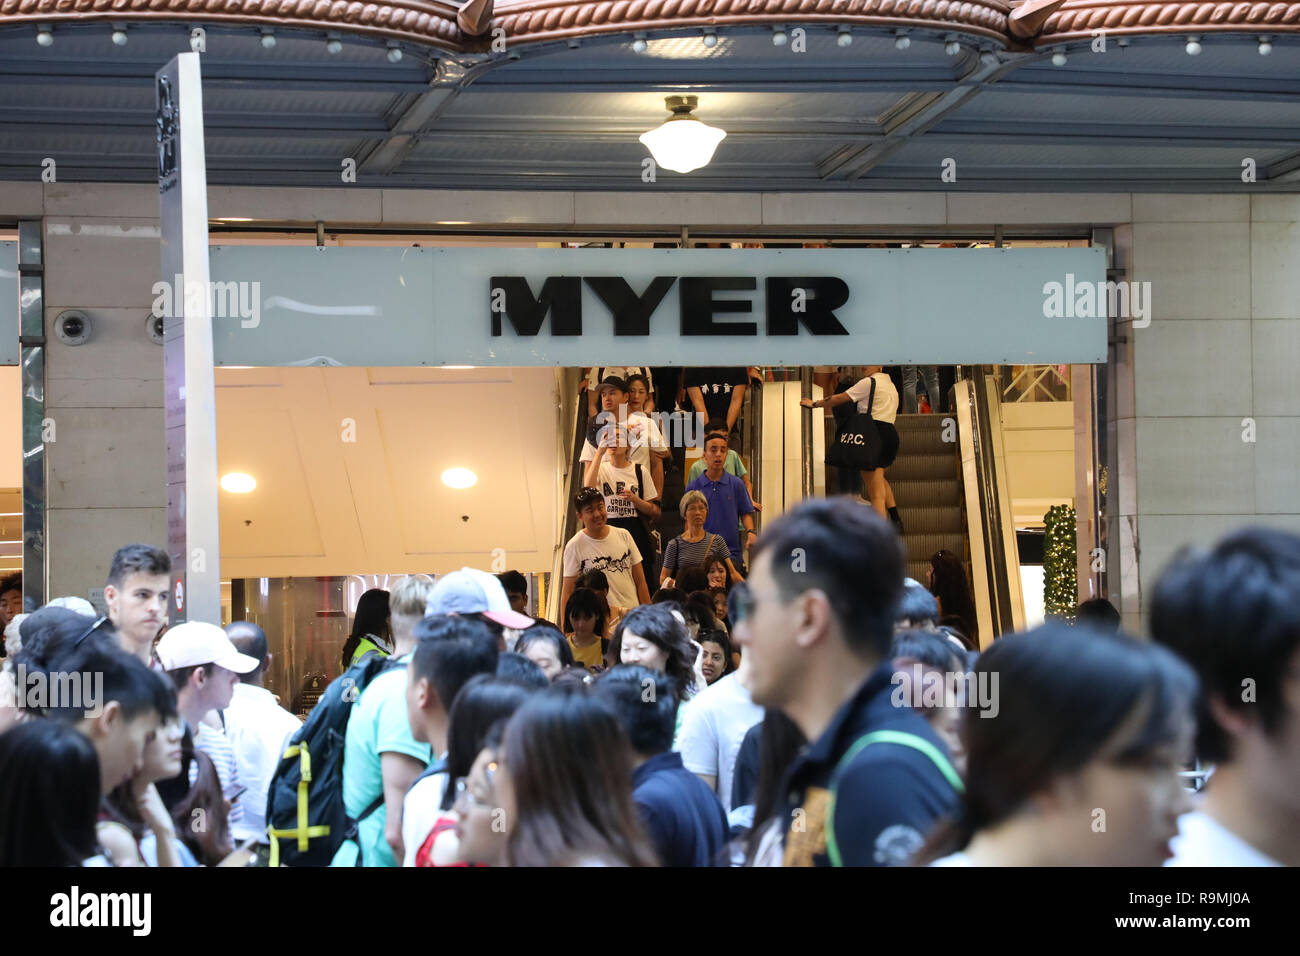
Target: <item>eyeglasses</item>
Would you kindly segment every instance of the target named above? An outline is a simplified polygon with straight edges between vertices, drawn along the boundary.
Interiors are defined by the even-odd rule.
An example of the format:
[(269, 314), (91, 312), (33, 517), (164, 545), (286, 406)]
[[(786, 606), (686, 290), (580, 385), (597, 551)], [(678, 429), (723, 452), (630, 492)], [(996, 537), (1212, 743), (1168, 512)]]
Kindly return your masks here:
[(108, 616), (101, 616), (84, 632), (74, 641), (72, 646), (75, 648), (80, 646), (89, 636), (97, 630), (108, 620)]
[[(468, 778), (461, 778), (455, 784), (455, 803), (460, 803), (463, 799), (476, 806), (486, 809), (492, 809), (495, 805), (490, 798), (486, 800), (482, 799), (470, 789)], [(494, 776), (499, 764), (491, 762), (485, 768), (485, 775), (490, 788), (493, 784)]]
[(728, 617), (733, 626), (741, 622), (752, 613), (757, 601), (745, 582), (736, 582), (728, 594), (727, 601)]

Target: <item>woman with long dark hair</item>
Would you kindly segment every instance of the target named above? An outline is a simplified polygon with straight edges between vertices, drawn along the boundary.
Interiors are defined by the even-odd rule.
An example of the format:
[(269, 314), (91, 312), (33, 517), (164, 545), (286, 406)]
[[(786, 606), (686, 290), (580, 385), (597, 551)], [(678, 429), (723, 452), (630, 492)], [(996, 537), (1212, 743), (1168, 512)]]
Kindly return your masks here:
[(507, 725), (496, 769), (495, 793), (507, 827), (506, 864), (513, 866), (655, 866), (656, 860), (633, 805), (631, 784), (633, 761), (630, 743), (618, 718), (584, 689), (553, 687), (536, 693), (521, 707)]
[(0, 867), (72, 867), (84, 865), (106, 865), (97, 848), (96, 819), (100, 793), (100, 768), (97, 753), (87, 737), (65, 724), (54, 720), (34, 719), (20, 723), (0, 735), (0, 829)]
[(940, 865), (1016, 866), (1111, 865), (1158, 866), (1171, 855), (1168, 843), (1178, 833), (1177, 820), (1189, 801), (1178, 772), (1192, 745), (1197, 680), (1189, 667), (1162, 646), (1083, 628), (1052, 624), (995, 641), (977, 660), (972, 689), (978, 691), (980, 707), (967, 700), (963, 730), (967, 754), (966, 791), (956, 818), (940, 826), (915, 860)]
[(392, 655), (394, 645), (390, 622), (389, 591), (381, 589), (370, 589), (362, 594), (356, 606), (351, 633), (344, 645), (341, 656), (341, 664), (344, 671), (371, 650), (386, 656)]
[(953, 552), (941, 549), (932, 556), (927, 574), (927, 586), (938, 602), (941, 624), (958, 626), (973, 648), (979, 648), (977, 618), (974, 601), (963, 564)]

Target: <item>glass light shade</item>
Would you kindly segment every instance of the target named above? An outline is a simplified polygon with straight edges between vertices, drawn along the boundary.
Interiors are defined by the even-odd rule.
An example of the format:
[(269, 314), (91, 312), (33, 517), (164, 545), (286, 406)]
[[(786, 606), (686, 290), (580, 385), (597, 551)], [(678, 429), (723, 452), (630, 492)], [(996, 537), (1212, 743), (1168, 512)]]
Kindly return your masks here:
[(642, 134), (639, 139), (647, 147), (658, 166), (681, 173), (686, 173), (707, 165), (711, 160), (717, 146), (727, 134), (724, 130), (711, 127), (688, 115), (679, 114), (670, 118), (660, 127)]
[(244, 473), (228, 473), (220, 479), (220, 487), (230, 493), (248, 493), (255, 489), (257, 483), (253, 477)]
[(449, 487), (456, 489), (462, 489), (472, 487), (477, 481), (477, 475), (469, 469), (461, 468), (451, 468), (443, 472), (441, 476), (442, 482)]

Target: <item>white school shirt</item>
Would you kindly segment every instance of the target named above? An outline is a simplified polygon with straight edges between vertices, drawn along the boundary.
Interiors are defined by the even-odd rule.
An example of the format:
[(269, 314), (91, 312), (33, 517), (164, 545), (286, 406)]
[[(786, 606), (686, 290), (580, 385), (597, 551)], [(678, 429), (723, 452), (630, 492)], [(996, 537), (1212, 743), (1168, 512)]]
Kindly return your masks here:
[[(859, 412), (870, 413), (872, 418), (880, 422), (895, 423), (899, 405), (899, 395), (890, 376), (882, 371), (863, 378), (848, 389), (846, 393), (856, 403)], [(873, 407), (867, 408), (867, 400), (870, 396), (871, 383), (874, 379), (876, 386)]]

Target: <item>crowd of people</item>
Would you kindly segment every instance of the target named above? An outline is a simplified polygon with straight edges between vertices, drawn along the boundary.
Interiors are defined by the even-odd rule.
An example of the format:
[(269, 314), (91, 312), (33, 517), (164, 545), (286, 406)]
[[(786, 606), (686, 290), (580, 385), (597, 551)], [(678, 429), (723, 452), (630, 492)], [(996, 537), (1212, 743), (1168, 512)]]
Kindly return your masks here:
[[(875, 469), (849, 469), (840, 496), (804, 501), (759, 530), (736, 427), (752, 369), (694, 369), (676, 387), (705, 421), (702, 453), (676, 494), (682, 530), (660, 547), (665, 478), (679, 465), (656, 423), (651, 369), (593, 369), (581, 488), (572, 501), (581, 528), (565, 546), (555, 623), (529, 617), (529, 581), (517, 571), (413, 575), (359, 597), (334, 679), (299, 695), (291, 713), (264, 684), (276, 645), (254, 621), (167, 623), (172, 569), (166, 550), (138, 543), (119, 549), (107, 570), (103, 615), (75, 596), (24, 608), (21, 578), (0, 580), (6, 659), (0, 675), (0, 865), (121, 866), (461, 866), (1266, 865), (1300, 863), (1300, 610), (1300, 536), (1250, 528), (1180, 557), (1161, 576), (1150, 605), (1151, 642), (1123, 635), (1117, 610), (1100, 598), (1079, 606), (1077, 619), (991, 640), (980, 633), (962, 561), (946, 550), (932, 555), (924, 583), (905, 577), (901, 529), (884, 470), (898, 443), (882, 428)], [(888, 419), (899, 399), (887, 373), (870, 366), (847, 382), (820, 368), (829, 398), (808, 404)], [(1185, 769), (1194, 758), (1210, 769), (1204, 788), (1193, 794)]]
[[(521, 575), (463, 569), (438, 577), (412, 576), (363, 597), (338, 676), (301, 724), (261, 683), (271, 660), (266, 634), (252, 621), (165, 623), (171, 566), (164, 550), (137, 543), (118, 550), (108, 570), (103, 617), (69, 598), (6, 616), (7, 659), (0, 677), (0, 864), (50, 866), (414, 866), (1272, 865), (1300, 863), (1300, 749), (1300, 536), (1252, 528), (1177, 558), (1156, 583), (1150, 606), (1151, 642), (1125, 636), (1101, 603), (1089, 603), (1072, 627), (1059, 622), (971, 647), (962, 630), (939, 623), (964, 612), (905, 575), (895, 527), (850, 496), (804, 501), (770, 524), (750, 551), (744, 580), (711, 545), (662, 583), (650, 601), (627, 601), (607, 571), (588, 571), (564, 601), (564, 628), (526, 616), (527, 584)], [(1197, 794), (1182, 772), (1194, 754), (1213, 769)]]

